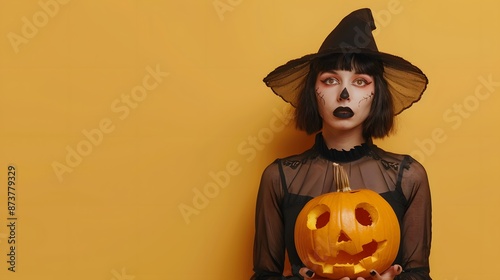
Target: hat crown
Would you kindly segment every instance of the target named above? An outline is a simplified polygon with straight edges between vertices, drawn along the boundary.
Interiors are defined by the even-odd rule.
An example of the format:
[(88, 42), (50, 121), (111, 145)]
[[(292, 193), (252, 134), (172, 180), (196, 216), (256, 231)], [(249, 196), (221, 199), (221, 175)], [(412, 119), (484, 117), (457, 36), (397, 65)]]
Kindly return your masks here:
[(371, 51), (377, 52), (378, 50), (373, 36), (372, 31), (376, 29), (375, 23), (370, 8), (365, 8), (354, 11), (342, 19), (340, 23), (336, 27), (327, 37), (322, 44), (318, 52), (330, 51), (336, 49), (340, 49), (344, 52), (355, 52), (363, 49), (367, 49)]

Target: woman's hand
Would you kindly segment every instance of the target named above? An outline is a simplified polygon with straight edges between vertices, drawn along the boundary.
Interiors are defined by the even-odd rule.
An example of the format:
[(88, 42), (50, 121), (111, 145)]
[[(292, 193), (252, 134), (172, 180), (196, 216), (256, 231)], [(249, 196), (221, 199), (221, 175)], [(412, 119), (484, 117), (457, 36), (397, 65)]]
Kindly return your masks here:
[[(398, 275), (402, 273), (402, 267), (399, 265), (393, 265), (381, 274), (374, 270), (370, 272), (371, 276), (371, 277), (366, 279), (361, 277), (359, 277), (355, 280), (392, 280)], [(304, 267), (299, 270), (299, 273), (303, 276), (305, 280), (309, 279), (313, 279), (313, 278), (316, 274), (311, 270), (305, 267)], [(346, 277), (342, 278), (338, 280), (350, 280), (350, 278)], [(324, 279), (322, 278), (314, 278), (315, 279)]]
[[(402, 273), (402, 267), (399, 265), (393, 265), (381, 274), (374, 270), (369, 273), (372, 275), (370, 279), (377, 280), (392, 280), (398, 275)], [(360, 277), (355, 280), (362, 280), (365, 279)]]
[[(304, 278), (304, 280), (312, 279), (317, 280), (328, 280), (330, 279), (324, 278), (322, 278), (318, 276), (316, 277), (315, 273), (311, 270), (305, 267), (304, 267), (299, 270), (299, 274), (301, 274)], [(338, 279), (341, 280), (351, 280), (347, 277), (343, 277), (345, 278)]]

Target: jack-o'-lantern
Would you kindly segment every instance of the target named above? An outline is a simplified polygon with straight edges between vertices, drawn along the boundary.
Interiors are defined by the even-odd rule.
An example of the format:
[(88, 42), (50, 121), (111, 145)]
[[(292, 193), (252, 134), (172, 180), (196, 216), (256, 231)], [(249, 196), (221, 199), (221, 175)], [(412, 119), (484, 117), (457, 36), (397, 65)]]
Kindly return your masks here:
[(368, 189), (354, 190), (350, 189), (347, 175), (341, 166), (334, 163), (334, 180), (338, 192), (327, 193), (314, 198), (307, 203), (301, 211), (297, 218), (295, 228), (295, 243), (298, 254), (305, 266), (313, 270), (318, 275), (332, 279), (337, 279), (347, 276), (352, 279), (358, 277), (368, 277), (371, 270), (382, 272), (391, 266), (397, 254), (400, 241), (400, 230), (397, 218), (391, 206), (377, 193)]

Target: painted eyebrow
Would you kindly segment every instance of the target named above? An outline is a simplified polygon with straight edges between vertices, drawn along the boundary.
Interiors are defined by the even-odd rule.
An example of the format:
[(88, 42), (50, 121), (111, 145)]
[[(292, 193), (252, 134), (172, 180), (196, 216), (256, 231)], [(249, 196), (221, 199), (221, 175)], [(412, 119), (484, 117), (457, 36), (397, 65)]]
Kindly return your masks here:
[[(320, 74), (327, 73), (334, 74), (338, 74), (338, 72), (337, 72), (338, 70), (327, 70), (325, 71), (321, 71)], [(364, 73), (358, 72), (355, 70), (354, 69), (354, 73), (360, 75), (369, 75), (368, 73)], [(347, 71), (346, 69), (345, 71)]]
[[(327, 71), (323, 71), (319, 73), (319, 75), (326, 74), (324, 73), (331, 74), (339, 75), (337, 71), (338, 70), (325, 70)], [(361, 73), (359, 72), (355, 71), (353, 72), (357, 75), (364, 75), (371, 76), (370, 74), (366, 73)]]

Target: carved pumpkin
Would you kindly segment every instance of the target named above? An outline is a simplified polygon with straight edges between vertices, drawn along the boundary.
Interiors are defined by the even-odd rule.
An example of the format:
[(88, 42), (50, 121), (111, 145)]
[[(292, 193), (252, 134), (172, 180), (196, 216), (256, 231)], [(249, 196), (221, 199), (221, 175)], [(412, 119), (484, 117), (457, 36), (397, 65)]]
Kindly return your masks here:
[(354, 190), (350, 189), (347, 175), (340, 165), (334, 163), (334, 179), (338, 192), (327, 193), (312, 199), (303, 208), (297, 218), (295, 228), (295, 243), (298, 254), (305, 266), (313, 270), (318, 275), (332, 279), (337, 279), (347, 276), (352, 279), (358, 277), (368, 277), (372, 269), (382, 272), (391, 266), (398, 252), (400, 240), (400, 232), (398, 220), (391, 206), (377, 193), (368, 189)]

